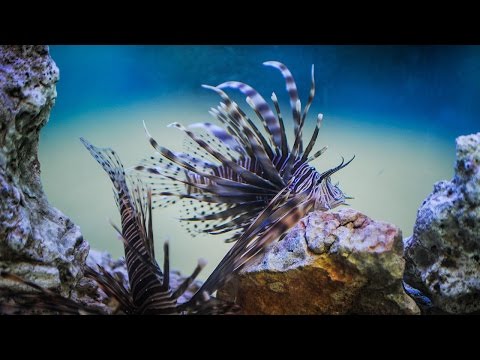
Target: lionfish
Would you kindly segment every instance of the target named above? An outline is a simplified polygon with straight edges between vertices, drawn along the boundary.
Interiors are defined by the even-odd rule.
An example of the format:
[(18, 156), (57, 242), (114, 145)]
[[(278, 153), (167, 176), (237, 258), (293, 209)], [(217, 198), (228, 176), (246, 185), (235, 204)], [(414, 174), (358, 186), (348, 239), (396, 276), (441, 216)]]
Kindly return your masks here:
[[(116, 312), (127, 314), (225, 314), (234, 313), (239, 309), (235, 305), (222, 302), (205, 294), (201, 296), (203, 300), (194, 304), (187, 302), (182, 304), (177, 301), (186, 291), (206, 264), (204, 260), (200, 259), (192, 274), (183, 281), (177, 289), (171, 289), (170, 284), (169, 246), (168, 242), (164, 242), (164, 262), (162, 271), (155, 259), (152, 219), (152, 212), (151, 193), (149, 189), (145, 189), (140, 181), (130, 179), (133, 186), (133, 193), (127, 185), (124, 168), (117, 154), (111, 148), (97, 148), (81, 137), (82, 142), (96, 160), (108, 174), (114, 186), (114, 194), (121, 217), (121, 230), (112, 224), (124, 244), (125, 256), (129, 282), (129, 289), (125, 288), (122, 282), (115, 278), (98, 264), (96, 269), (86, 266), (85, 275), (96, 281), (109, 298), (115, 299), (119, 305)], [(81, 304), (12, 274), (4, 272), (0, 276), (35, 289), (36, 293), (26, 292), (19, 292), (9, 295), (18, 300), (19, 308), (30, 308), (54, 311), (64, 314), (103, 314), (102, 310)], [(4, 309), (9, 307), (4, 304)]]
[[(135, 169), (152, 185), (153, 202), (162, 206), (182, 200), (188, 216), (179, 219), (191, 225), (196, 232), (211, 234), (230, 234), (226, 242), (236, 242), (201, 288), (201, 292), (212, 293), (232, 275), (262, 253), (270, 243), (281, 238), (303, 217), (312, 210), (326, 211), (344, 203), (348, 198), (331, 180), (332, 175), (348, 165), (355, 157), (346, 162), (342, 159), (339, 165), (321, 173), (309, 164), (326, 151), (325, 147), (310, 155), (314, 147), (324, 115), (319, 114), (313, 133), (305, 149), (303, 145), (303, 130), (308, 112), (315, 95), (314, 68), (312, 64), (310, 93), (303, 111), (293, 76), (285, 65), (276, 61), (268, 61), (263, 64), (278, 69), (286, 82), (294, 128), (294, 143), (289, 146), (277, 96), (273, 92), (271, 97), (276, 113), (255, 89), (245, 83), (230, 81), (215, 86), (201, 85), (218, 94), (221, 99), (219, 106), (210, 109), (210, 114), (224, 126), (208, 123), (195, 123), (187, 127), (177, 123), (168, 125), (181, 130), (187, 137), (187, 152), (174, 152), (160, 145), (144, 127), (150, 143), (156, 151), (155, 155), (143, 160)], [(257, 126), (227, 94), (223, 89), (235, 89), (242, 93), (260, 121), (265, 133), (261, 132)], [(195, 295), (191, 301), (196, 301), (199, 297)]]

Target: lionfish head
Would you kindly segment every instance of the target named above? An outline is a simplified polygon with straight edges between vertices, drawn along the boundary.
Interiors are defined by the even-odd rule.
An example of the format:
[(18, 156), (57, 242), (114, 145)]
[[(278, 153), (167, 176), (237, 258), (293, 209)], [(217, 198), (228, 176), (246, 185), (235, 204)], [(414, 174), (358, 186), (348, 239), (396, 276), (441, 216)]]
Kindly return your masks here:
[(344, 159), (342, 157), (342, 162), (336, 167), (319, 174), (314, 194), (315, 198), (315, 204), (314, 206), (315, 210), (325, 211), (336, 207), (340, 205), (345, 204), (345, 200), (353, 198), (347, 196), (343, 192), (338, 186), (338, 184), (333, 184), (331, 180), (331, 176), (336, 172), (347, 166), (355, 157), (354, 155), (348, 162), (344, 163)]

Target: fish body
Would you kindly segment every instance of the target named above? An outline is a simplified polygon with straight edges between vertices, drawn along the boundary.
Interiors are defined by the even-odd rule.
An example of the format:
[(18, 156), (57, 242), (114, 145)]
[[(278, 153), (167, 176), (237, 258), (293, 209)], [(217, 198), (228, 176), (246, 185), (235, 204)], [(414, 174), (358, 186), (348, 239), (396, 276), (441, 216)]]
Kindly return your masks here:
[[(186, 127), (178, 123), (168, 125), (184, 132), (187, 140), (186, 152), (174, 152), (160, 145), (145, 128), (150, 143), (157, 153), (144, 160), (134, 168), (152, 187), (156, 206), (165, 206), (182, 200), (186, 214), (181, 220), (187, 223), (187, 230), (192, 233), (228, 234), (227, 242), (236, 242), (200, 290), (211, 293), (222, 283), (263, 252), (270, 243), (279, 239), (304, 216), (312, 210), (325, 211), (345, 203), (348, 198), (331, 180), (332, 175), (349, 164), (353, 158), (347, 162), (342, 161), (337, 167), (320, 172), (309, 163), (325, 152), (326, 146), (311, 155), (323, 120), (323, 115), (319, 113), (314, 131), (305, 147), (303, 141), (303, 128), (315, 94), (315, 86), (313, 66), (310, 91), (306, 106), (302, 109), (295, 81), (291, 73), (284, 64), (274, 61), (263, 63), (280, 71), (285, 81), (293, 120), (294, 136), (293, 144), (288, 144), (283, 118), (276, 94), (272, 94), (273, 110), (260, 93), (248, 85), (234, 80), (215, 86), (202, 86), (217, 93), (221, 99), (220, 104), (209, 112), (221, 125), (196, 123)], [(246, 102), (258, 117), (261, 130), (227, 94), (226, 89), (237, 90), (246, 96)]]

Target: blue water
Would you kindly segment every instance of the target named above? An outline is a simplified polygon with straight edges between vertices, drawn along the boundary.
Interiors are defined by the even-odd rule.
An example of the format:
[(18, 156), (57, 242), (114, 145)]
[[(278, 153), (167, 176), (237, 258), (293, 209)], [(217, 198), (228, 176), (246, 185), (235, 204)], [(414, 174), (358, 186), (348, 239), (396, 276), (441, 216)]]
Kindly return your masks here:
[[(278, 60), (287, 65), (295, 77), (303, 105), (308, 97), (311, 64), (315, 64), (316, 98), (306, 122), (305, 137), (309, 137), (319, 111), (325, 115), (316, 150), (328, 144), (328, 152), (312, 164), (321, 171), (339, 164), (341, 155), (348, 159), (355, 154), (355, 161), (333, 177), (346, 193), (356, 198), (350, 201), (351, 206), (378, 220), (392, 222), (401, 228), (404, 236), (411, 236), (418, 206), (432, 190), (434, 182), (452, 177), (455, 157), (455, 137), (480, 131), (480, 46), (51, 46), (50, 51), (60, 70), (60, 80), (57, 85), (58, 97), (49, 122), (41, 132), (40, 158), (44, 188), (49, 200), (80, 225), (83, 235), (94, 248), (110, 251), (115, 257), (123, 254), (122, 244), (116, 240), (107, 218), (119, 223), (108, 178), (77, 139), (82, 135), (97, 146), (110, 146), (116, 150), (127, 167), (134, 165), (142, 158), (151, 154), (152, 150), (145, 138), (142, 121), (146, 122), (152, 134), (162, 145), (181, 151), (183, 139), (177, 130), (165, 127), (176, 120), (184, 124), (212, 120), (207, 109), (218, 104), (218, 96), (202, 88), (201, 84), (217, 85), (227, 80), (237, 80), (253, 85), (268, 101), (273, 90), (280, 100), (288, 132), (291, 128), (284, 81), (277, 70), (262, 66), (263, 61)], [(187, 273), (191, 271), (198, 257), (205, 257), (210, 263), (203, 273), (203, 279), (230, 247), (217, 236), (192, 238), (178, 225), (178, 208), (156, 210), (154, 219), (157, 247), (168, 237), (171, 241), (173, 267)], [(243, 97), (234, 92), (228, 92), (244, 109), (248, 108)]]
[(274, 89), (283, 89), (283, 80), (271, 69), (262, 69), (262, 62), (269, 60), (279, 60), (286, 64), (293, 72), (299, 87), (307, 94), (310, 78), (310, 65), (315, 64), (318, 96), (316, 101), (324, 113), (339, 114), (374, 114), (376, 118), (384, 116), (386, 122), (409, 123), (417, 119), (423, 119), (419, 127), (431, 126), (431, 132), (442, 132), (454, 136), (478, 131), (480, 122), (480, 46), (256, 46), (51, 46), (51, 53), (61, 70), (61, 80), (58, 85), (60, 95), (51, 119), (64, 119), (76, 112), (115, 107), (140, 100), (189, 94), (199, 96), (207, 90), (200, 89), (200, 84), (216, 85), (227, 80), (239, 80), (251, 84), (261, 92), (268, 94)]

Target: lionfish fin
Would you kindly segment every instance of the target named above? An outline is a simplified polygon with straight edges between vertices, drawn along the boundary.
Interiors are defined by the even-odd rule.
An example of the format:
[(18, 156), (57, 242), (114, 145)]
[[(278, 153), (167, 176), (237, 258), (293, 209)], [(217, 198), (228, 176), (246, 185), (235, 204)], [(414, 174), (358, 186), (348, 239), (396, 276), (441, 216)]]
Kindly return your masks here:
[(304, 123), (309, 110), (314, 98), (315, 94), (315, 87), (314, 70), (314, 66), (312, 63), (311, 74), (311, 84), (308, 101), (307, 100), (307, 105), (305, 106), (301, 121), (302, 127)]
[(98, 264), (95, 264), (99, 271), (87, 265), (84, 271), (84, 275), (89, 278), (95, 281), (107, 296), (111, 298), (113, 297), (119, 304), (120, 306), (116, 309), (115, 314), (121, 311), (127, 314), (130, 314), (134, 312), (134, 305), (130, 294), (127, 288), (124, 287), (123, 283), (115, 278), (104, 268)]
[(292, 227), (314, 206), (314, 200), (308, 197), (304, 199), (297, 196), (288, 201), (285, 205), (280, 206), (276, 210), (268, 211), (266, 218), (263, 222), (269, 224), (267, 228), (261, 227), (261, 230), (250, 231), (248, 236), (242, 236), (229, 251), (191, 300), (193, 302), (198, 301), (200, 295), (204, 292), (211, 294), (226, 283), (233, 275), (242, 269), (245, 265), (261, 255), (274, 240), (280, 237)]
[(323, 119), (323, 114), (318, 114), (317, 119), (316, 126), (311, 138), (302, 156), (301, 160), (303, 161), (307, 161), (308, 156), (313, 148), (315, 144)]
[(146, 256), (140, 253), (140, 251), (135, 248), (122, 234), (122, 232), (114, 223), (109, 220), (111, 226), (113, 227), (117, 234), (117, 239), (121, 240), (127, 250), (132, 253), (134, 257), (135, 257), (142, 263), (149, 268), (154, 273), (161, 277), (163, 275), (159, 267), (154, 258), (149, 257), (151, 256)]
[(323, 148), (318, 151), (313, 155), (306, 160), (307, 163), (312, 161), (314, 160), (323, 154), (328, 148), (328, 146), (324, 146)]
[(248, 85), (240, 82), (233, 81), (229, 81), (216, 86), (221, 89), (226, 88), (238, 89), (241, 92), (248, 98), (250, 98), (250, 104), (257, 113), (265, 125), (266, 130), (270, 136), (275, 147), (279, 152), (282, 147), (282, 141), (281, 128), (278, 120), (263, 97), (254, 89)]
[(82, 137), (80, 137), (80, 140), (97, 162), (101, 165), (104, 170), (109, 176), (114, 186), (117, 191), (125, 191), (127, 187), (125, 180), (125, 172), (122, 164), (117, 154), (110, 148), (100, 148), (93, 145), (86, 140)]
[(271, 98), (274, 104), (275, 109), (276, 111), (278, 120), (280, 125), (282, 138), (282, 143), (281, 154), (283, 155), (287, 154), (289, 150), (288, 145), (283, 119), (280, 108), (277, 96), (276, 96), (275, 92), (272, 92), (272, 94)]
[(191, 275), (186, 278), (173, 293), (172, 296), (175, 299), (180, 297), (188, 288), (193, 282), (201, 271), (206, 265), (207, 263), (205, 259), (200, 258), (198, 261), (197, 265)]

